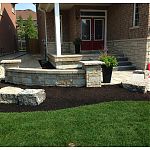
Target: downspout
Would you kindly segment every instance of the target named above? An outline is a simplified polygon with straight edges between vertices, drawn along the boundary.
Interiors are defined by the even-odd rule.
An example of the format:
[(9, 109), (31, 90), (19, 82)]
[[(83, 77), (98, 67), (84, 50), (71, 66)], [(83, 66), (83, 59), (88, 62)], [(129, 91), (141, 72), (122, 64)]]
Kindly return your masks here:
[(41, 8), (38, 7), (38, 9), (44, 13), (44, 17), (45, 31), (45, 48), (46, 46), (45, 53), (45, 60), (48, 61), (48, 56), (47, 58), (48, 51), (47, 40), (48, 42), (47, 37), (47, 28), (46, 23), (47, 25), (46, 18), (46, 11), (41, 9)]

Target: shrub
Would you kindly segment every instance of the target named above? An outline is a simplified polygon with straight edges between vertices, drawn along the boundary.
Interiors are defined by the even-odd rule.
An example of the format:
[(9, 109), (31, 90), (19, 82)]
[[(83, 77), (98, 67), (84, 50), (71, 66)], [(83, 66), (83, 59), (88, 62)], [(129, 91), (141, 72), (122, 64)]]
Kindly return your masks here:
[(118, 64), (117, 60), (115, 56), (111, 56), (106, 54), (102, 54), (99, 59), (99, 60), (104, 62), (107, 68), (108, 67), (114, 67), (118, 65)]

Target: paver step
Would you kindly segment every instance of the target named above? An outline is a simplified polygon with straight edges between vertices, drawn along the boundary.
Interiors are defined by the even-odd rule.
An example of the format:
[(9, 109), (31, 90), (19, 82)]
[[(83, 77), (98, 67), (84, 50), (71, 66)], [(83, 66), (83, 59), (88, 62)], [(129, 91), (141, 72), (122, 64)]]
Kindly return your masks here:
[(128, 61), (119, 61), (118, 64), (118, 66), (123, 66), (132, 65), (132, 63)]
[(124, 57), (124, 54), (120, 53), (108, 53), (108, 55), (109, 55), (117, 57)]
[(116, 57), (118, 62), (121, 61), (128, 61), (128, 58), (127, 57), (123, 57), (117, 56), (119, 57)]
[(131, 70), (135, 70), (136, 68), (136, 66), (134, 65), (129, 65), (125, 66), (118, 66), (113, 68), (114, 71), (120, 71)]

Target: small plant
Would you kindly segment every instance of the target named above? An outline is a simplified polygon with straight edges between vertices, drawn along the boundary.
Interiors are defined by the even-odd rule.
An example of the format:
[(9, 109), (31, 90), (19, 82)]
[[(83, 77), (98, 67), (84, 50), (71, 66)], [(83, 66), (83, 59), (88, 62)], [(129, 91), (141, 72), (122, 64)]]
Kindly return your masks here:
[(118, 63), (116, 57), (105, 54), (102, 54), (99, 59), (99, 60), (104, 62), (106, 67), (112, 67), (112, 68), (118, 65)]

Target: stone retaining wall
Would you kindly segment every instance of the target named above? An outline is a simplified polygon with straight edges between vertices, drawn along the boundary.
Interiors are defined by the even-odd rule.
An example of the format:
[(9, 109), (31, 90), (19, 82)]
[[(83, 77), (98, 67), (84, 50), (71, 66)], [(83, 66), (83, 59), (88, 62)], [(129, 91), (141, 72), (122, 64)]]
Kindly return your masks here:
[(42, 69), (26, 68), (9, 68), (11, 69), (6, 69), (6, 74), (5, 81), (10, 83), (26, 85), (32, 86), (32, 85), (51, 86), (55, 86), (74, 87), (81, 87), (85, 86), (86, 81), (85, 80), (85, 70), (79, 69), (67, 70), (51, 69), (50, 70), (46, 69)]
[(137, 69), (143, 69), (143, 70), (147, 68), (147, 64), (150, 60), (150, 39), (143, 38), (139, 39), (141, 38), (137, 39), (131, 39), (117, 40), (109, 41), (107, 42), (108, 48), (109, 51), (113, 51), (113, 52), (117, 51), (122, 53), (129, 58), (129, 62), (130, 61), (134, 64), (136, 65)]

